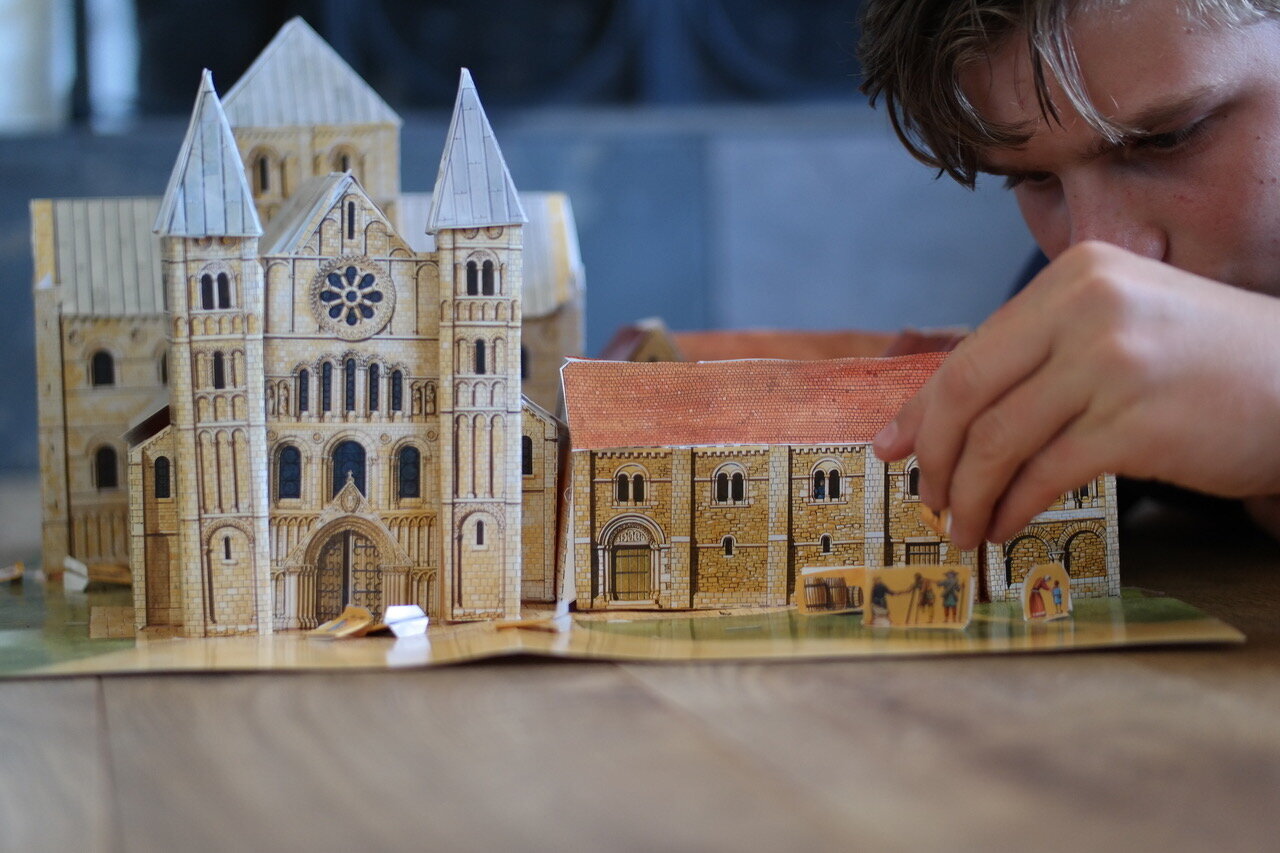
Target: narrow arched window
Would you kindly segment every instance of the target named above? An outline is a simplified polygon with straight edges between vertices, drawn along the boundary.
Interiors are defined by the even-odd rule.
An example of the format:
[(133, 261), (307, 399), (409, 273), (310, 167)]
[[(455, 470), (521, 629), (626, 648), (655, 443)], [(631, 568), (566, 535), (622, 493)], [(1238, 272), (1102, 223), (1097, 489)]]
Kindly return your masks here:
[(391, 376), (390, 399), (390, 407), (392, 411), (403, 411), (403, 375), (401, 371), (397, 370), (392, 372)]
[(632, 492), (633, 500), (637, 503), (642, 503), (645, 499), (645, 479), (643, 474), (637, 474), (633, 476), (632, 487)]
[(473, 296), (479, 294), (479, 273), (477, 265), (474, 261), (468, 261), (466, 267), (466, 295)]
[(403, 498), (417, 498), (421, 496), (420, 481), (420, 453), (418, 449), (408, 445), (399, 451), (398, 462), (398, 497)]
[(727, 473), (721, 472), (716, 477), (716, 482), (715, 501), (721, 503), (728, 503), (730, 492), (729, 485), (729, 478)]
[(351, 162), (350, 155), (345, 151), (340, 153), (338, 160), (339, 171), (346, 173), (351, 170)]
[(828, 491), (831, 500), (838, 500), (841, 496), (841, 476), (838, 471), (833, 470), (828, 473)]
[(279, 451), (277, 470), (277, 499), (297, 499), (301, 497), (301, 457), (300, 450), (293, 446), (285, 446)]
[(479, 375), (483, 375), (487, 373), (486, 356), (486, 348), (485, 341), (478, 339), (475, 343), (475, 368), (474, 372)]
[(326, 362), (321, 365), (321, 386), (320, 390), (321, 404), (321, 410), (325, 412), (331, 411), (332, 407), (332, 374), (333, 368), (331, 363)]
[(522, 380), (528, 380), (530, 373), (530, 362), (528, 349), (523, 344), (520, 348), (520, 374)]
[(270, 166), (268, 158), (264, 155), (260, 155), (256, 160), (257, 180), (259, 193), (265, 193), (269, 191), (270, 176), (269, 172)]
[(162, 456), (156, 458), (153, 468), (153, 494), (156, 499), (167, 499), (171, 497), (170, 461), (168, 457)]
[(222, 543), (223, 545), (223, 560), (230, 561), (232, 557), (231, 537), (228, 535), (223, 537)]
[(476, 527), (475, 544), (482, 547), (485, 543), (485, 526), (484, 521), (481, 520), (476, 522)]
[(521, 444), (522, 464), (522, 476), (530, 476), (534, 474), (533, 451), (533, 442), (531, 437), (527, 436), (522, 436)]
[(95, 453), (94, 462), (95, 485), (98, 490), (113, 489), (118, 487), (118, 467), (116, 450), (108, 446), (102, 446)]
[(353, 240), (355, 235), (355, 205), (353, 201), (348, 201), (346, 205), (346, 231), (348, 240)]
[(167, 352), (161, 355), (159, 363), (159, 372), (160, 380), (162, 385), (167, 385), (169, 380), (168, 377)]
[(363, 446), (355, 441), (348, 440), (341, 443), (335, 448), (332, 456), (333, 470), (333, 491), (335, 495), (343, 488), (350, 473), (356, 487), (362, 494), (366, 494), (365, 482), (366, 462), (366, 452)]
[(630, 499), (630, 478), (625, 474), (619, 473), (616, 478), (616, 501), (620, 503), (627, 503)]
[(218, 308), (223, 309), (231, 307), (231, 302), (230, 283), (228, 275), (224, 272), (219, 272), (217, 278)]
[(344, 364), (344, 409), (349, 412), (354, 411), (356, 402), (356, 368), (354, 359), (347, 359)]
[(813, 475), (813, 500), (824, 500), (826, 497), (826, 475), (824, 471), (815, 471)]
[(912, 466), (907, 473), (907, 494), (912, 497), (919, 497), (919, 483), (920, 471), (917, 466)]
[(114, 360), (110, 353), (101, 350), (94, 353), (91, 359), (90, 370), (91, 385), (95, 387), (115, 385), (115, 377)]
[(493, 260), (485, 260), (482, 265), (481, 275), (482, 281), (482, 295), (494, 295), (495, 291), (495, 270)]
[(226, 387), (226, 381), (225, 360), (222, 352), (214, 352), (212, 356), (212, 387), (215, 389), (222, 389)]
[(729, 536), (725, 536), (722, 541), (723, 552), (725, 556), (733, 556), (735, 543), (733, 537)]
[(212, 275), (207, 273), (201, 276), (201, 307), (205, 310), (211, 310), (215, 308), (214, 291), (214, 281)]
[(735, 503), (743, 502), (745, 499), (745, 479), (743, 474), (735, 472), (731, 478), (731, 501)]
[(379, 407), (379, 393), (380, 369), (377, 364), (371, 364), (368, 369), (368, 392), (367, 394), (369, 411), (377, 411)]
[(832, 549), (832, 539), (830, 535), (824, 535), (820, 539), (822, 553), (827, 554), (831, 553)]
[(309, 381), (310, 375), (307, 369), (299, 370), (297, 395), (298, 403), (298, 409), (300, 413), (309, 411)]

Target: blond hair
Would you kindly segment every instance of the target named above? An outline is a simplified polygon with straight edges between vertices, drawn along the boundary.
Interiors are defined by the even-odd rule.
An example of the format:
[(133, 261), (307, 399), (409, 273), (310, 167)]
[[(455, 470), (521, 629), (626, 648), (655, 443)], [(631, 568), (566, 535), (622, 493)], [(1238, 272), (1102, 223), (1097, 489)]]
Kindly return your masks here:
[[(1124, 127), (1103, 115), (1088, 97), (1070, 34), (1070, 18), (1073, 14), (1122, 7), (1128, 0), (868, 0), (863, 16), (863, 33), (859, 48), (864, 78), (861, 88), (873, 105), (882, 97), (895, 133), (914, 157), (972, 188), (984, 148), (1018, 147), (1031, 137), (1025, 125), (993, 122), (982, 117), (962, 91), (958, 79), (963, 68), (988, 56), (1008, 38), (1021, 37), (1029, 50), (1038, 108), (1046, 121), (1059, 121), (1059, 112), (1049, 93), (1049, 78), (1058, 83), (1071, 107), (1104, 138), (1114, 143), (1137, 129)], [(1239, 25), (1280, 13), (1280, 0), (1179, 0), (1188, 19)]]

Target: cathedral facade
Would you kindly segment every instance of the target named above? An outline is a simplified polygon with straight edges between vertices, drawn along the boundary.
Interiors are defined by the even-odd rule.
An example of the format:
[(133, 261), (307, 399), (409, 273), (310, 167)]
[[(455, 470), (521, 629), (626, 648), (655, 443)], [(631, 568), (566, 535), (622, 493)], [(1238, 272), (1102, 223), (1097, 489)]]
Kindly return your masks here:
[(139, 628), (167, 626), (195, 636), (314, 627), (353, 602), (379, 613), (390, 604), (417, 603), (435, 617), (462, 619), (516, 618), (525, 589), (553, 598), (558, 525), (522, 549), (522, 510), (526, 479), (539, 509), (545, 509), (547, 469), (558, 471), (560, 433), (551, 415), (522, 398), (520, 376), (522, 233), (526, 217), (470, 77), (464, 70), (428, 219), (436, 250), (416, 252), (349, 171), (311, 178), (296, 190), (265, 227), (229, 124), (207, 72), (157, 222), (169, 312), (170, 403), (130, 432), (130, 510), (136, 622)]
[[(419, 552), (436, 553), (440, 515), (422, 513), (438, 475), (443, 403), (440, 364), (461, 364), (454, 352), (442, 362), (438, 331), (489, 329), (496, 319), (445, 320), (426, 288), (439, 286), (439, 252), (478, 251), (474, 287), (516, 279), (520, 333), (484, 353), (490, 380), (498, 358), (528, 396), (525, 423), (549, 418), (528, 436), (535, 454), (557, 433), (558, 365), (582, 347), (582, 272), (571, 206), (561, 192), (528, 192), (515, 196), (528, 221), (497, 239), (480, 229), (462, 229), (443, 249), (428, 225), (437, 207), (434, 194), (399, 192), (399, 116), (300, 18), (286, 24), (219, 104), (233, 141), (215, 148), (222, 191), (237, 167), (261, 233), (203, 237), (157, 238), (151, 229), (170, 198), (33, 200), (32, 206), (45, 565), (60, 566), (69, 555), (95, 569), (150, 565), (152, 590), (137, 617), (148, 624), (183, 624), (176, 545), (158, 534), (168, 511), (177, 512), (178, 457), (158, 452), (155, 430), (178, 414), (179, 382), (192, 384), (192, 417), (227, 426), (220, 441), (236, 442), (241, 420), (200, 407), (245, 403), (258, 393), (273, 435), (293, 434), (283, 465), (285, 497), (268, 484), (268, 546), (264, 560), (283, 566), (298, 536), (333, 493), (310, 485), (311, 464), (333, 479), (333, 447), (313, 445), (338, 424), (386, 425), (364, 447), (367, 500), (387, 509), (387, 527), (400, 552), (380, 543), (396, 565), (418, 567), (389, 580), (398, 598), (436, 599), (446, 583), (435, 560), (424, 570)], [(346, 291), (315, 286), (323, 259), (342, 284), (349, 268), (356, 269), (357, 311), (302, 331), (300, 311), (334, 310)], [(129, 434), (171, 468), (149, 480), (128, 467)], [(193, 341), (215, 342), (247, 334), (246, 344), (226, 350), (192, 343), (180, 368), (170, 366), (170, 341), (181, 329)], [(526, 598), (550, 599), (555, 579), (534, 560), (520, 575)], [(528, 473), (520, 480), (542, 518), (557, 507), (555, 487)], [(295, 584), (290, 575), (278, 584), (271, 622), (304, 625), (311, 617), (276, 615)], [(199, 264), (193, 293), (179, 292), (167, 275)], [(252, 476), (280, 478), (270, 441)], [(247, 506), (246, 495), (212, 497), (221, 513)], [(131, 498), (159, 502), (141, 529)], [(345, 443), (342, 458), (356, 480), (357, 447)], [(201, 388), (202, 377), (210, 383), (219, 351), (222, 388)], [(411, 497), (416, 450), (421, 496)], [(332, 560), (348, 565), (354, 559), (335, 545)], [(316, 233), (307, 238), (300, 220), (309, 214)], [(250, 390), (251, 374), (261, 370), (261, 393)], [(261, 293), (243, 291), (260, 276)], [(250, 230), (245, 210), (235, 229)], [(330, 409), (322, 409), (327, 376)], [(196, 196), (182, 197), (183, 215)], [(393, 498), (368, 489), (395, 489)], [(361, 337), (377, 323), (376, 337)]]

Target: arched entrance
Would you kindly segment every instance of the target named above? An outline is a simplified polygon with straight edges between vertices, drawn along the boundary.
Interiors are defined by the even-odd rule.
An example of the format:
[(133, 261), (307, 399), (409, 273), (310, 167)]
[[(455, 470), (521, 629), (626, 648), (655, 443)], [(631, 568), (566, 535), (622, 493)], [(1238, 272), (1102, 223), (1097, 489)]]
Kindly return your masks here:
[(316, 565), (316, 617), (320, 624), (336, 617), (348, 603), (370, 609), (376, 619), (381, 617), (382, 595), (382, 574), (378, 549), (368, 537), (354, 530), (342, 530), (333, 534), (320, 550)]
[(609, 558), (609, 569), (607, 581), (607, 595), (611, 601), (651, 601), (658, 595), (655, 586), (655, 560), (657, 553), (652, 533), (641, 524), (629, 524), (619, 528), (611, 539), (608, 550)]

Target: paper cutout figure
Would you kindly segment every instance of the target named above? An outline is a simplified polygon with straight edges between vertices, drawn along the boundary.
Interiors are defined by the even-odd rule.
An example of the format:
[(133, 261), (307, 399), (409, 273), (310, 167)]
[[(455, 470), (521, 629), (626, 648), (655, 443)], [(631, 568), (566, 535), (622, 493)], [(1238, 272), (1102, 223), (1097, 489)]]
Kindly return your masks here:
[(949, 537), (950, 517), (949, 510), (944, 509), (941, 513), (935, 512), (923, 503), (919, 503), (918, 510), (920, 518), (926, 526), (939, 536)]
[(974, 579), (966, 567), (950, 565), (914, 565), (866, 569), (869, 587), (867, 598), (869, 605), (864, 615), (864, 624), (870, 627), (963, 629), (971, 618), (975, 587)]
[(1025, 621), (1049, 621), (1070, 617), (1072, 609), (1070, 578), (1064, 566), (1060, 563), (1039, 564), (1032, 568), (1025, 579), (1021, 598), (1023, 617)]
[(794, 599), (800, 612), (806, 614), (817, 614), (850, 613), (862, 611), (864, 599), (863, 590), (866, 585), (866, 567), (807, 567), (797, 575)]
[(806, 615), (862, 612), (866, 627), (964, 629), (971, 617), (976, 585), (970, 570), (963, 566), (947, 565), (913, 565), (889, 567), (811, 567), (803, 569), (797, 576), (794, 598), (799, 612)]

